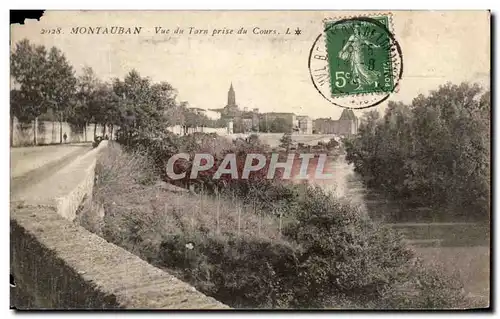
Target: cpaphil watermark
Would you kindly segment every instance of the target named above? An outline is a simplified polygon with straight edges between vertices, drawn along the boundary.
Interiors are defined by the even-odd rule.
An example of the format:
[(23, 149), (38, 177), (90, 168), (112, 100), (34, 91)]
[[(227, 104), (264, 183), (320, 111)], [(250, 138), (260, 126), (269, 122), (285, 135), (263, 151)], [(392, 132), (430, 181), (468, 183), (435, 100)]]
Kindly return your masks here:
[[(249, 179), (251, 174), (260, 173), (261, 178), (270, 179), (275, 179), (278, 171), (283, 172), (279, 179), (316, 179), (321, 180), (333, 178), (333, 174), (325, 173), (325, 166), (328, 160), (328, 154), (303, 153), (301, 154), (295, 153), (287, 154), (286, 161), (280, 161), (280, 153), (273, 153), (268, 156), (257, 153), (252, 153), (246, 154), (244, 161), (235, 154), (231, 153), (226, 154), (222, 160), (217, 162), (212, 154), (204, 153), (196, 153), (192, 159), (190, 153), (180, 153), (174, 155), (168, 159), (166, 170), (167, 175), (171, 180), (190, 179), (197, 179), (202, 171), (207, 173), (214, 179), (219, 179), (225, 175), (229, 175), (231, 179)], [(176, 165), (182, 161), (192, 164), (190, 165), (185, 165), (183, 170), (182, 165)], [(190, 168), (190, 172), (186, 168)]]

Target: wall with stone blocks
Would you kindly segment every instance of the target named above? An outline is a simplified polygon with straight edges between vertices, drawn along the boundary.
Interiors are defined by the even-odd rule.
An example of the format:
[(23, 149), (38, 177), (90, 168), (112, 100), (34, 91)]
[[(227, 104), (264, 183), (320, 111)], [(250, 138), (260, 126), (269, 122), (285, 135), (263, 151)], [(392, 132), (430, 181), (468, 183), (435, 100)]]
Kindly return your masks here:
[(10, 222), (10, 270), (17, 285), (11, 288), (11, 306), (20, 309), (228, 309), (227, 306), (199, 292), (191, 286), (123, 249), (88, 231), (74, 222), (77, 209), (85, 198), (91, 195), (94, 181), (94, 168), (99, 151), (108, 145), (106, 140), (95, 149), (78, 158), (53, 176), (43, 181), (21, 197), (19, 201), (11, 203)]

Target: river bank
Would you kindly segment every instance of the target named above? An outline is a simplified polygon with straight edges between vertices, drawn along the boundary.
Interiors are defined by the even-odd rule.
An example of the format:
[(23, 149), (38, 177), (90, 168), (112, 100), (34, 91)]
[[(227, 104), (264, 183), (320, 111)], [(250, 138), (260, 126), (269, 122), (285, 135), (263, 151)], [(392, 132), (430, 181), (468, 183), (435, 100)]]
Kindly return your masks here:
[[(202, 292), (235, 308), (319, 308), (367, 308), (371, 309), (469, 307), (476, 304), (463, 296), (458, 281), (444, 275), (438, 268), (418, 266), (420, 262), (413, 257), (415, 253), (398, 233), (365, 217), (358, 207), (319, 188), (300, 185), (276, 186), (260, 191), (283, 191), (290, 198), (270, 211), (259, 209), (239, 195), (233, 197), (197, 194), (184, 190), (175, 192), (158, 180), (157, 169), (144, 153), (124, 152), (115, 143), (99, 160), (96, 166), (97, 181), (92, 200), (104, 213), (94, 232), (196, 287)], [(82, 216), (91, 216), (93, 211), (82, 210)], [(258, 179), (249, 186), (260, 186)]]
[[(427, 263), (440, 265), (448, 274), (457, 275), (462, 281), (466, 292), (485, 303), (488, 301), (490, 289), (489, 285), (490, 275), (490, 223), (440, 222), (430, 222), (421, 216), (422, 211), (428, 211), (432, 209), (428, 207), (406, 207), (398, 202), (392, 202), (380, 194), (365, 188), (360, 176), (355, 173), (352, 166), (345, 161), (345, 156), (340, 156), (329, 162), (327, 168), (329, 172), (333, 172), (333, 179), (317, 181), (317, 184), (326, 189), (333, 191), (339, 196), (359, 206), (371, 217), (381, 220), (403, 233), (410, 244), (414, 246), (417, 253)], [(399, 221), (394, 219), (399, 216)]]

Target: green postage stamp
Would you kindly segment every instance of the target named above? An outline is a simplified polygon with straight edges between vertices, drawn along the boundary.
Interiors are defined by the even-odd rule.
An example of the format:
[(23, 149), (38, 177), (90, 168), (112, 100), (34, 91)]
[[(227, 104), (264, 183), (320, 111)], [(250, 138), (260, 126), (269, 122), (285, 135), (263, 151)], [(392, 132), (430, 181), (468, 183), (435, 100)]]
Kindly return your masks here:
[(400, 47), (391, 30), (391, 15), (382, 15), (350, 18), (324, 21), (324, 31), (316, 40), (311, 50), (309, 61), (309, 67), (314, 85), (323, 96), (334, 104), (344, 107), (357, 109), (370, 107), (379, 104), (396, 90), (402, 74), (402, 56)]
[[(390, 49), (389, 44), (390, 43), (389, 36), (380, 26), (366, 21), (355, 20), (351, 20), (340, 24), (335, 24), (331, 22), (325, 23), (328, 59), (330, 70), (332, 95), (359, 93), (387, 92), (392, 90), (394, 86), (394, 81), (391, 69)], [(383, 24), (387, 30), (388, 27), (388, 16), (381, 16), (373, 19)]]

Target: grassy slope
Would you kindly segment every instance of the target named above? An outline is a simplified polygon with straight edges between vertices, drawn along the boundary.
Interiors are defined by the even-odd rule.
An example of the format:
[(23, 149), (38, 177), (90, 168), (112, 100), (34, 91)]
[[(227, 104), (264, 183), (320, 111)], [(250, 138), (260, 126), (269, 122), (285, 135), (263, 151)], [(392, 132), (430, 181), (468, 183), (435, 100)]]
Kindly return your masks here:
[[(271, 216), (260, 216), (255, 214), (250, 207), (241, 207), (237, 201), (229, 199), (216, 199), (189, 193), (185, 190), (165, 189), (164, 185), (154, 178), (155, 174), (151, 170), (152, 165), (139, 154), (127, 154), (114, 144), (99, 160), (96, 172), (98, 180), (95, 190), (94, 201), (103, 204), (106, 212), (104, 225), (100, 225), (88, 218), (82, 222), (107, 239), (139, 256), (154, 265), (165, 268), (180, 278), (189, 282), (208, 295), (218, 283), (197, 274), (186, 272), (190, 265), (183, 266), (183, 260), (177, 263), (168, 260), (176, 256), (179, 259), (188, 259), (182, 250), (175, 246), (177, 238), (182, 238), (182, 244), (191, 242), (201, 248), (204, 256), (209, 256), (212, 245), (214, 250), (213, 255), (237, 256), (230, 261), (220, 260), (218, 256), (197, 269), (214, 266), (223, 268), (225, 263), (244, 262), (250, 267), (255, 267), (261, 260), (247, 259), (262, 250), (263, 255), (252, 259), (267, 258), (265, 250), (270, 249), (278, 252), (289, 247), (293, 249), (294, 244), (281, 239), (278, 219)], [(169, 248), (174, 250), (162, 255), (165, 241), (169, 244)], [(233, 269), (229, 268), (219, 272), (231, 273)], [(261, 280), (272, 278), (263, 273)], [(259, 268), (251, 270), (255, 273), (259, 273)], [(232, 301), (231, 295), (224, 296)], [(92, 216), (88, 212), (82, 216)], [(240, 242), (236, 245), (228, 244), (236, 242)], [(237, 301), (233, 306), (239, 306)], [(427, 250), (424, 254), (432, 253)], [(235, 283), (240, 284), (239, 278)], [(331, 303), (338, 305), (338, 301)], [(170, 267), (173, 262), (175, 267)]]
[(252, 207), (246, 207), (229, 198), (216, 199), (208, 196), (201, 196), (156, 180), (148, 162), (139, 154), (127, 154), (118, 145), (114, 144), (100, 157), (96, 169), (98, 179), (94, 192), (93, 202), (102, 204), (106, 213), (103, 222), (91, 214), (87, 207), (80, 217), (80, 224), (156, 266), (167, 269), (171, 273), (190, 283), (203, 292), (210, 295), (210, 291), (206, 286), (213, 285), (210, 280), (197, 278), (185, 272), (182, 260), (171, 268), (168, 259), (174, 254), (178, 255), (183, 246), (177, 245), (175, 253), (163, 254), (164, 243), (174, 244), (177, 238), (182, 238), (183, 242), (191, 242), (207, 255), (207, 245), (214, 244), (216, 249), (234, 250), (234, 254), (244, 259), (243, 255), (251, 254), (253, 249), (272, 246), (275, 250), (293, 248), (293, 244), (281, 239), (279, 219), (272, 216), (262, 216), (252, 212)]
[(436, 247), (416, 248), (417, 254), (423, 258), (423, 260), (430, 264), (438, 263), (445, 269), (447, 273), (455, 275), (463, 281), (465, 290), (467, 294), (476, 299), (482, 304), (487, 304), (490, 293), (490, 247), (484, 246), (476, 246), (472, 247)]

